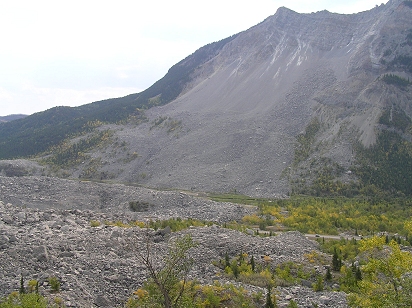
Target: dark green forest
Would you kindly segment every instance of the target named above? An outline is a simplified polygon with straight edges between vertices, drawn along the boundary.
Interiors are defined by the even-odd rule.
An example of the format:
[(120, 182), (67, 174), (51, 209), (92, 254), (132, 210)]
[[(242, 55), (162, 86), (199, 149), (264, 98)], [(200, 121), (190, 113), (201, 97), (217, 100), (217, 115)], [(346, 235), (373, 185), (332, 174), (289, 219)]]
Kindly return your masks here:
[(191, 75), (198, 66), (213, 57), (222, 47), (237, 36), (233, 36), (205, 46), (175, 65), (171, 67), (165, 76), (143, 92), (122, 97), (100, 101), (77, 107), (57, 107), (31, 115), (25, 118), (5, 123), (0, 123), (0, 159), (9, 159), (34, 156), (47, 150), (53, 146), (60, 144), (63, 140), (86, 133), (98, 123), (117, 123), (128, 120), (132, 117), (143, 118), (145, 109), (158, 105), (164, 105), (175, 99), (181, 93), (184, 86), (190, 80)]
[(404, 140), (397, 133), (389, 131), (382, 131), (378, 138), (377, 142), (372, 148), (359, 150), (358, 157), (360, 164), (356, 171), (362, 182), (366, 186), (373, 185), (385, 191), (396, 194), (412, 195), (412, 147), (411, 143)]
[[(317, 162), (312, 161), (310, 169), (314, 177), (312, 181), (300, 179), (291, 181), (291, 189), (292, 195), (306, 195), (322, 197), (336, 197), (340, 196), (351, 197), (360, 195), (371, 196), (375, 198), (406, 197), (412, 196), (412, 144), (411, 140), (412, 122), (410, 118), (400, 107), (393, 106), (384, 110), (379, 120), (380, 128), (377, 133), (376, 143), (370, 147), (365, 147), (358, 142), (354, 142), (353, 147), (356, 158), (355, 164), (351, 167), (351, 171), (355, 174), (358, 180), (344, 183), (337, 179), (345, 172), (343, 168), (329, 159), (324, 157), (319, 158)], [(305, 133), (298, 136), (298, 144), (295, 150), (295, 165), (308, 158), (310, 153), (313, 149), (316, 134), (319, 129), (316, 121), (312, 121), (307, 127)]]

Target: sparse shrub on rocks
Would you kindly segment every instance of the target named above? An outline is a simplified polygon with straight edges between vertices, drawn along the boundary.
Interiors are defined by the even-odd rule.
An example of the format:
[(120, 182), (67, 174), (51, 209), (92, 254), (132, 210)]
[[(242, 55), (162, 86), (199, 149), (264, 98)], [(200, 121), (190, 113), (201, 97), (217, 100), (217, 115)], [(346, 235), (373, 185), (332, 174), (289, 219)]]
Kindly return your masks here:
[(189, 250), (197, 245), (189, 234), (175, 240), (172, 244), (167, 255), (164, 260), (164, 265), (160, 268), (156, 267), (151, 248), (152, 241), (147, 233), (145, 240), (145, 248), (143, 252), (139, 248), (133, 249), (133, 247), (137, 247), (142, 243), (131, 243), (131, 248), (136, 252), (139, 258), (148, 271), (150, 278), (144, 284), (143, 288), (149, 295), (137, 298), (138, 306), (133, 306), (133, 300), (129, 301), (130, 307), (140, 307), (140, 303), (145, 307), (163, 307), (167, 308), (178, 307), (186, 307), (185, 303), (189, 302), (187, 296), (193, 284), (187, 283), (187, 276), (193, 265), (194, 260), (188, 254)]
[(24, 167), (11, 164), (7, 164), (9, 165), (4, 165), (1, 167), (0, 168), (0, 174), (3, 173), (8, 177), (19, 177), (27, 175), (29, 173), (25, 169)]
[(154, 229), (155, 230), (159, 229), (163, 229), (169, 226), (173, 232), (175, 232), (183, 230), (188, 228), (192, 226), (197, 227), (209, 226), (213, 224), (212, 222), (202, 221), (196, 219), (192, 219), (170, 218), (172, 219), (162, 220), (150, 221), (148, 225), (149, 227)]
[(122, 228), (128, 228), (132, 227), (132, 225), (127, 223), (125, 223), (119, 220), (115, 221), (104, 221), (105, 225), (110, 226), (114, 226)]
[(38, 281), (34, 279), (30, 280), (29, 279), (28, 286), (28, 292), (32, 293), (33, 292), (37, 292), (38, 294), (38, 289), (39, 285)]
[(48, 308), (47, 300), (42, 296), (37, 293), (31, 293), (21, 294), (18, 292), (12, 292), (11, 294), (3, 299), (0, 299), (0, 308)]
[(95, 220), (91, 220), (90, 223), (91, 227), (97, 227), (101, 225), (100, 221)]
[(58, 278), (54, 276), (48, 278), (48, 281), (50, 285), (52, 293), (53, 292), (59, 292), (60, 290), (60, 282)]
[(324, 281), (322, 276), (320, 274), (317, 278), (316, 283), (313, 284), (313, 289), (315, 292), (319, 292), (324, 290)]
[(21, 275), (20, 284), (21, 284), (18, 292), (16, 291), (12, 292), (7, 296), (3, 298), (0, 298), (0, 308), (45, 308), (50, 307), (55, 308), (64, 307), (63, 302), (61, 306), (52, 305), (48, 305), (48, 302), (46, 298), (39, 294), (38, 289), (39, 284), (37, 280), (30, 280), (27, 285), (27, 293), (24, 284), (24, 280)]
[(55, 297), (53, 300), (53, 303), (52, 308), (65, 308), (65, 305), (63, 299), (59, 297)]
[(287, 308), (298, 308), (298, 307), (297, 303), (293, 300), (291, 300), (287, 306)]
[(129, 204), (129, 208), (131, 211), (138, 212), (143, 212), (148, 211), (150, 206), (152, 206), (150, 203), (142, 201), (130, 201)]

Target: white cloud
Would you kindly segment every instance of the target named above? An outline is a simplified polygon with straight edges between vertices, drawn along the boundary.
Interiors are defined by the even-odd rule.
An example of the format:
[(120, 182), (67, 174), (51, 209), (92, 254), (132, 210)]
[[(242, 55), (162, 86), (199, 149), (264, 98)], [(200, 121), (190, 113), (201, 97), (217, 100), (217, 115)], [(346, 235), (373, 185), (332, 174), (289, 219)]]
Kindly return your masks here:
[[(41, 88), (26, 84), (16, 92), (11, 92), (4, 89), (0, 88), (0, 98), (2, 107), (1, 112), (4, 115), (16, 113), (30, 114), (48, 109), (54, 106), (77, 106), (97, 101), (124, 96), (142, 91), (143, 89), (123, 87), (108, 87), (96, 88), (86, 91), (73, 89), (51, 88)], [(20, 105), (16, 110), (16, 103)], [(31, 99), (35, 97), (35, 102)]]
[[(14, 0), (0, 2), (0, 84), (2, 88), (0, 95), (0, 115), (11, 113), (33, 112), (64, 104), (73, 106), (108, 97), (121, 96), (148, 87), (163, 76), (171, 66), (187, 56), (205, 44), (222, 39), (251, 27), (274, 14), (279, 6), (286, 6), (298, 12), (309, 12), (325, 9), (341, 13), (351, 13), (372, 8), (380, 2), (369, 0), (328, 1), (322, 0), (307, 1), (259, 0), (250, 1), (214, 0), (199, 3), (187, 0), (118, 1), (74, 0), (67, 2), (48, 0)], [(32, 88), (24, 87), (29, 83)]]

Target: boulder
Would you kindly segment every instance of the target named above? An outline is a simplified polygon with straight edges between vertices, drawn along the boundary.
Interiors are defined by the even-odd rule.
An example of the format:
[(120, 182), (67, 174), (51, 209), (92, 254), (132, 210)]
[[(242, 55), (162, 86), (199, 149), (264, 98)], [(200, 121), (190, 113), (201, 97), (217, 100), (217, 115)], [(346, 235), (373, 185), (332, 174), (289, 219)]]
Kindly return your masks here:
[(48, 251), (46, 246), (42, 245), (33, 248), (33, 255), (37, 260), (37, 261), (41, 262), (45, 262), (49, 260), (49, 256)]

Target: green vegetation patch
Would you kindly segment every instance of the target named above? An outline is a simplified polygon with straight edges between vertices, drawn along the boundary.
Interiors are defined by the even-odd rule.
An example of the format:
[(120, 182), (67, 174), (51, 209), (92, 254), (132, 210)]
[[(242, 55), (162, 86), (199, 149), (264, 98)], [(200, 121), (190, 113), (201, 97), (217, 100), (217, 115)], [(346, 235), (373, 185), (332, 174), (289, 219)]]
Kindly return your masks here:
[(389, 110), (385, 110), (379, 120), (379, 123), (385, 125), (389, 127), (393, 127), (403, 132), (404, 134), (408, 130), (412, 123), (411, 119), (407, 116), (403, 110), (398, 108), (393, 108)]
[(149, 227), (155, 229), (153, 230), (163, 229), (169, 226), (170, 227), (172, 232), (175, 232), (183, 230), (193, 226), (194, 227), (198, 227), (209, 226), (213, 225), (213, 222), (202, 221), (194, 219), (188, 218), (190, 219), (182, 219), (178, 217), (179, 218), (172, 218), (167, 220), (163, 220), (149, 221), (148, 225)]
[(406, 55), (398, 55), (389, 63), (389, 67), (392, 68), (401, 68), (407, 70), (408, 72), (412, 72), (412, 56)]
[[(385, 191), (393, 195), (403, 195), (412, 196), (412, 144), (404, 139), (395, 132), (384, 130), (379, 135), (376, 144), (367, 149), (359, 145), (357, 152), (358, 167), (356, 169), (356, 174), (361, 180), (366, 193), (368, 189)], [(405, 129), (403, 125), (399, 124), (401, 128)]]
[(412, 201), (409, 199), (393, 199), (390, 201), (383, 201), (370, 200), (366, 198), (299, 198), (298, 197), (289, 199), (277, 201), (274, 206), (281, 207), (281, 211), (285, 213), (283, 218), (280, 216), (280, 222), (291, 230), (297, 230), (304, 233), (334, 234), (337, 235), (343, 232), (348, 232), (354, 235), (357, 233), (366, 235), (384, 231), (393, 233), (408, 234), (403, 225), (412, 217)]
[[(393, 234), (397, 233), (407, 236), (408, 232), (403, 225), (412, 217), (412, 200), (408, 198), (402, 198), (380, 199), (376, 197), (362, 197), (352, 198), (336, 197), (332, 198), (295, 196), (288, 199), (269, 200), (259, 199), (258, 213), (245, 216), (241, 222), (223, 225), (227, 227), (242, 231), (257, 227), (261, 230), (297, 230), (303, 233), (337, 235), (343, 232), (354, 235), (360, 234), (367, 235), (379, 232), (389, 232)], [(244, 197), (236, 200), (241, 204), (249, 204), (250, 200)]]
[(397, 86), (403, 88), (404, 88), (411, 84), (410, 83), (409, 79), (406, 79), (402, 77), (392, 74), (386, 74), (382, 76), (381, 80), (388, 84), (396, 85)]
[(88, 131), (88, 123), (124, 123), (130, 121), (137, 124), (147, 120), (144, 114), (144, 110), (155, 106), (167, 104), (177, 97), (191, 79), (192, 74), (197, 67), (213, 57), (229, 42), (238, 35), (234, 35), (223, 40), (206, 45), (175, 65), (171, 67), (165, 76), (143, 92), (129, 95), (124, 97), (100, 101), (78, 107), (58, 107), (34, 114), (25, 118), (5, 123), (0, 123), (0, 159), (6, 159), (32, 156), (37, 155), (71, 137), (81, 135)]
[(412, 1), (403, 1), (403, 5), (404, 4), (409, 7), (412, 8)]
[(208, 194), (208, 197), (212, 200), (218, 202), (229, 202), (233, 203), (249, 205), (253, 205), (257, 206), (272, 202), (268, 199), (262, 198), (256, 198), (243, 195), (239, 194)]
[[(298, 177), (291, 179), (291, 195), (305, 195), (321, 197), (335, 197), (343, 196), (348, 197), (365, 196), (377, 198), (387, 198), (412, 195), (412, 144), (410, 140), (412, 129), (412, 119), (398, 106), (394, 105), (390, 108), (384, 110), (378, 122), (386, 127), (381, 126), (375, 144), (369, 147), (365, 147), (359, 143), (354, 143), (353, 148), (356, 154), (356, 161), (350, 171), (355, 176), (349, 181), (343, 182), (339, 180), (345, 170), (339, 165), (327, 158), (309, 160), (310, 166), (304, 170), (310, 170)], [(295, 150), (295, 164), (308, 157), (311, 147), (311, 141), (318, 128), (315, 121), (309, 130), (299, 138), (299, 145)], [(386, 75), (387, 80), (402, 80), (401, 78), (390, 75)]]
[(99, 146), (106, 142), (109, 142), (112, 135), (112, 131), (108, 130), (96, 132), (85, 138), (83, 138), (76, 142), (71, 142), (71, 140), (67, 140), (59, 145), (52, 148), (51, 151), (52, 155), (46, 158), (43, 162), (62, 168), (70, 167), (80, 163), (85, 160), (88, 156), (87, 152), (98, 146)]
[[(198, 220), (189, 218), (190, 219), (173, 218), (165, 220), (154, 220), (156, 221), (151, 220), (147, 223), (140, 221), (128, 221), (126, 222), (118, 220), (119, 221), (104, 221), (104, 225), (109, 226), (116, 226), (122, 228), (140, 227), (141, 228), (149, 227), (155, 230), (163, 229), (169, 227), (172, 232), (176, 232), (192, 227), (200, 227), (209, 226), (213, 225), (213, 222), (203, 221)], [(101, 224), (101, 222), (96, 220), (91, 220), (90, 223), (91, 227), (99, 227)]]
[(294, 165), (296, 165), (300, 162), (303, 161), (309, 157), (316, 135), (320, 129), (321, 125), (318, 118), (314, 118), (305, 129), (305, 133), (298, 135), (297, 138), (298, 145), (295, 149), (294, 161)]

